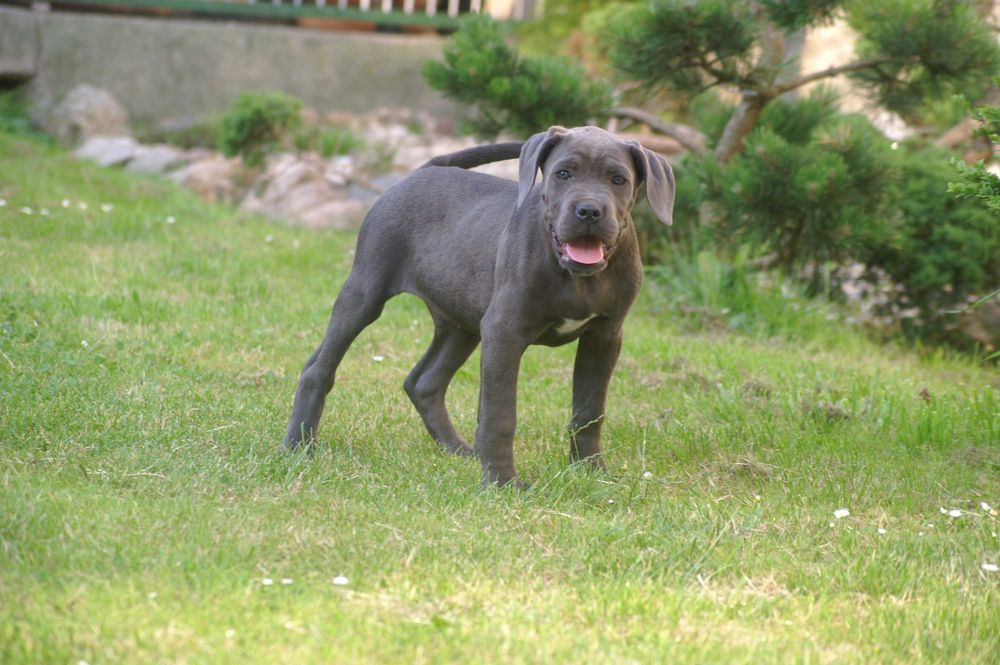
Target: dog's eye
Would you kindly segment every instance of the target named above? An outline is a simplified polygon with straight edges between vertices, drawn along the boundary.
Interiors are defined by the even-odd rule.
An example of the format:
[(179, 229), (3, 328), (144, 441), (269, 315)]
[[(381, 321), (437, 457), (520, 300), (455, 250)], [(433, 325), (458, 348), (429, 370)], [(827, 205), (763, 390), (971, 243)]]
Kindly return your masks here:
[(562, 180), (568, 180), (571, 176), (570, 171), (563, 169), (554, 172), (555, 177)]
[(612, 178), (612, 183), (616, 185), (625, 185), (628, 181), (624, 176), (618, 175), (614, 175)]

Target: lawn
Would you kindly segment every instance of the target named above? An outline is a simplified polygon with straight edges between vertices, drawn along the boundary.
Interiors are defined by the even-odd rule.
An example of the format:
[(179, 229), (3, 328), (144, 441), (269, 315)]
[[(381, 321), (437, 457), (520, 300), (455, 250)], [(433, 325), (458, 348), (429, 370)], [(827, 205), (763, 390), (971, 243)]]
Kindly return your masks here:
[[(279, 452), (299, 368), (321, 338), (332, 299), (350, 267), (353, 233), (298, 230), (201, 202), (171, 184), (89, 166), (46, 144), (0, 135), (0, 414), (0, 662), (7, 663), (479, 663), (742, 663), (1000, 662), (1000, 518), (1000, 375), (970, 359), (873, 343), (844, 324), (813, 325), (766, 337), (672, 317), (669, 290), (650, 279), (626, 326), (625, 346), (609, 399), (605, 437), (609, 474), (566, 466), (572, 347), (530, 350), (521, 369), (517, 460), (530, 491), (480, 489), (478, 463), (443, 455), (429, 439), (400, 385), (432, 337), (430, 319), (417, 299), (398, 297), (351, 348), (327, 405), (319, 452), (311, 459)], [(448, 398), (459, 429), (471, 435), (476, 417), (478, 359), (474, 357), (458, 375)]]

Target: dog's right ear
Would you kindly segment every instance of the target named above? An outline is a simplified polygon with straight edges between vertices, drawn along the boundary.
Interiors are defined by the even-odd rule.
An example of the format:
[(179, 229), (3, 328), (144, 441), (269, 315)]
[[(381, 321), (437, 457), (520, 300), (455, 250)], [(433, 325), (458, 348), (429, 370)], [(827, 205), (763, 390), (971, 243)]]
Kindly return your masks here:
[(543, 165), (549, 153), (559, 140), (566, 134), (567, 130), (560, 126), (554, 126), (545, 132), (532, 135), (524, 144), (520, 152), (517, 208), (523, 204), (534, 185), (538, 171)]

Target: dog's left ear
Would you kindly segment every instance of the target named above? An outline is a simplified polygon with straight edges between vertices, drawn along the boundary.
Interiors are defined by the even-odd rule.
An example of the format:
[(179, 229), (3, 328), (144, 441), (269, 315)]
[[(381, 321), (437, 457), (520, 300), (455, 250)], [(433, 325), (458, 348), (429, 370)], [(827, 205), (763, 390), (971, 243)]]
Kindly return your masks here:
[(654, 212), (659, 220), (666, 225), (672, 225), (672, 214), (675, 196), (675, 183), (672, 169), (664, 157), (643, 147), (636, 142), (630, 141), (628, 146), (637, 167), (641, 181), (645, 183), (647, 198)]
[(566, 134), (567, 130), (560, 126), (554, 126), (545, 132), (532, 135), (524, 144), (520, 152), (517, 208), (523, 204), (534, 185), (537, 175), (538, 169), (542, 168), (549, 153), (559, 140)]

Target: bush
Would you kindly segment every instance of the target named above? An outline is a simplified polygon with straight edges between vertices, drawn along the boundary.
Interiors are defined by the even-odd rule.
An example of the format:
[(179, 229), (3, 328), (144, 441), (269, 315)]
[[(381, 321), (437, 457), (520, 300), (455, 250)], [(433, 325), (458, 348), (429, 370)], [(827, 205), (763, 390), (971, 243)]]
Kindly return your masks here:
[(935, 342), (946, 341), (955, 319), (947, 313), (965, 305), (970, 297), (981, 296), (1000, 286), (1000, 226), (996, 213), (978, 206), (975, 201), (958, 199), (948, 195), (948, 180), (952, 173), (947, 162), (948, 152), (934, 148), (908, 149), (904, 147), (897, 158), (900, 174), (899, 183), (894, 193), (896, 220), (893, 236), (889, 241), (872, 247), (865, 261), (868, 266), (881, 269), (902, 287), (901, 306), (919, 310), (915, 316), (903, 318), (902, 325), (908, 336)]
[(303, 103), (294, 97), (278, 92), (245, 92), (240, 94), (222, 119), (219, 147), (224, 154), (229, 157), (240, 155), (248, 166), (254, 167), (262, 164), (267, 154), (277, 149), (291, 132), (301, 126), (300, 111)]
[(34, 126), (30, 120), (28, 111), (29, 103), (26, 96), (21, 89), (0, 90), (0, 132), (38, 138), (46, 136)]
[(303, 128), (295, 134), (293, 142), (297, 151), (315, 151), (325, 158), (329, 158), (335, 155), (346, 155), (363, 147), (364, 143), (363, 139), (355, 132), (348, 127), (311, 125)]
[[(959, 181), (949, 183), (948, 191), (959, 198), (977, 200), (987, 208), (996, 217), (1000, 217), (1000, 177), (986, 170), (983, 160), (972, 166), (953, 158), (952, 165), (959, 173)], [(965, 106), (972, 116), (981, 123), (975, 133), (986, 138), (995, 147), (1000, 141), (1000, 106), (984, 106), (969, 110), (967, 101)], [(1000, 78), (995, 81), (1000, 86)]]
[(521, 57), (505, 42), (507, 29), (487, 16), (474, 16), (465, 19), (460, 29), (444, 48), (444, 62), (428, 61), (423, 68), (423, 75), (430, 85), (451, 99), (476, 108), (479, 113), (463, 122), (464, 129), (484, 139), (494, 139), (502, 130), (525, 137), (554, 125), (577, 126), (605, 118), (611, 106), (611, 90), (605, 82), (589, 81), (582, 67), (564, 58), (548, 57)]
[(889, 143), (861, 116), (840, 116), (828, 123), (816, 104), (805, 102), (796, 113), (791, 104), (772, 105), (747, 142), (747, 149), (726, 165), (710, 160), (705, 169), (705, 199), (710, 202), (723, 234), (737, 244), (749, 243), (770, 256), (770, 263), (794, 271), (810, 265), (858, 259), (870, 245), (884, 241), (887, 231), (886, 212), (892, 205), (891, 185), (896, 175)]

